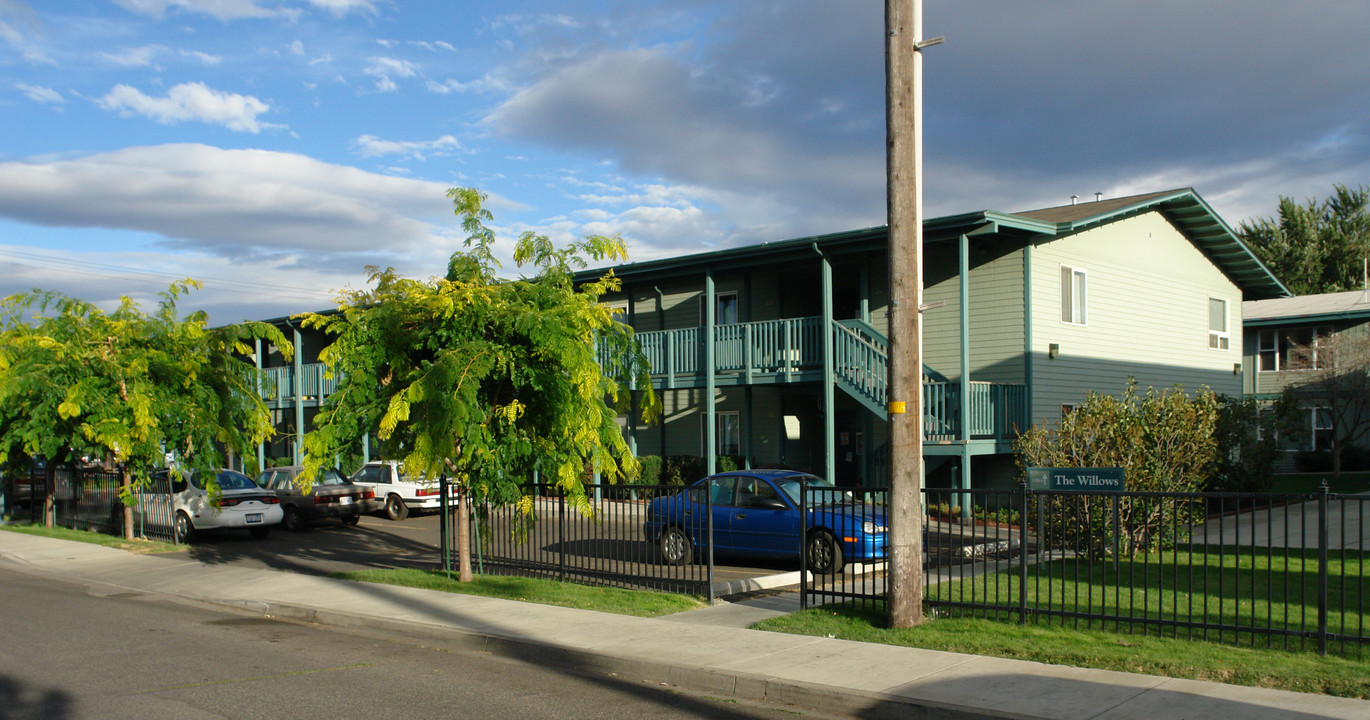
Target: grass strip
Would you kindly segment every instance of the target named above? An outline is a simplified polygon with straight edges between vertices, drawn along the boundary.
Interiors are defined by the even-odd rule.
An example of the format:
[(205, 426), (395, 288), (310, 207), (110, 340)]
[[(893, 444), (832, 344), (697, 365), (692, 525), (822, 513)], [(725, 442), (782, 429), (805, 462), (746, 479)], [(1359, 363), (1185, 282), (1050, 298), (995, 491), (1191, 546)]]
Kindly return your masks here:
[(1096, 630), (1076, 630), (1055, 625), (1027, 625), (974, 618), (936, 619), (914, 628), (888, 629), (884, 604), (861, 606), (833, 605), (769, 619), (752, 626), (756, 629), (1055, 664), (1366, 699), (1370, 697), (1370, 662), (1360, 659), (1225, 645), (1219, 643), (1123, 634)]
[(186, 547), (164, 542), (137, 538), (130, 540), (90, 530), (55, 527), (27, 524), (0, 525), (0, 529), (19, 533), (96, 544), (123, 550), (137, 554), (145, 554), (183, 551)]
[(464, 583), (439, 571), (426, 571), (414, 569), (376, 569), (333, 573), (331, 577), (342, 579), (450, 592), (642, 617), (656, 617), (707, 606), (703, 598), (679, 594), (577, 584), (546, 579), (488, 575), (478, 575), (470, 582)]

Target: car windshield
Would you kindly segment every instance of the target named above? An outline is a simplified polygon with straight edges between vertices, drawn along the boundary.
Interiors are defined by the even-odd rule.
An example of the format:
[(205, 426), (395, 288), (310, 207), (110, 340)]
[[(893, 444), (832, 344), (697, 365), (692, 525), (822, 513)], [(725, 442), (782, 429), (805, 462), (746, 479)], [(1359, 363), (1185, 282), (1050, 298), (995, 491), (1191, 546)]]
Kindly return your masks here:
[[(220, 490), (258, 489), (258, 485), (249, 477), (235, 471), (224, 470), (217, 473), (217, 480)], [(203, 477), (197, 473), (191, 480), (192, 484), (199, 489), (205, 489)]]
[[(807, 484), (810, 489), (831, 489), (836, 487), (831, 481), (813, 475), (799, 475), (775, 479), (774, 483), (797, 507), (800, 503), (800, 489), (801, 483)], [(823, 492), (817, 497), (821, 500), (832, 500), (838, 502), (846, 501), (851, 499), (850, 493), (844, 492), (835, 498), (835, 493)]]

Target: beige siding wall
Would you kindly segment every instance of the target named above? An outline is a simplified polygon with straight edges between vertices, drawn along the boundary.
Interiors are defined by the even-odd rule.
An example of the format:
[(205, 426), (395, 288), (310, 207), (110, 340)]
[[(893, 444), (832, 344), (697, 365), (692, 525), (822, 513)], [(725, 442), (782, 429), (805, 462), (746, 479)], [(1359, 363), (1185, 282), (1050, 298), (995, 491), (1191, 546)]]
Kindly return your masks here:
[[(1089, 390), (1115, 394), (1121, 391), (1128, 377), (1135, 377), (1141, 387), (1167, 388), (1178, 383), (1192, 390), (1204, 385), (1219, 393), (1240, 394), (1241, 378), (1233, 366), (1242, 362), (1240, 290), (1158, 213), (1150, 213), (1045, 243), (1031, 250), (1034, 372), (1032, 422), (1055, 423), (1063, 404), (1081, 402)], [(1061, 322), (1061, 265), (1079, 268), (1087, 273), (1087, 325), (1075, 325)], [(1208, 343), (1210, 297), (1227, 300), (1230, 343), (1228, 350), (1210, 350)], [(1059, 346), (1059, 357), (1048, 359), (1048, 349), (1053, 342)]]

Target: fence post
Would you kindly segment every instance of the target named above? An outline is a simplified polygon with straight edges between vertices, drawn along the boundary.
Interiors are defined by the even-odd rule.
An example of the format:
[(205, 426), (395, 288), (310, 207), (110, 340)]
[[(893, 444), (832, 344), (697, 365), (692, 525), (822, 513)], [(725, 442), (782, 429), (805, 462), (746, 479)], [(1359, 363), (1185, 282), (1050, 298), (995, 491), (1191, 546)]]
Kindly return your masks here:
[(800, 515), (799, 550), (800, 564), (800, 581), (801, 609), (808, 609), (808, 592), (807, 551), (808, 486), (806, 482), (800, 481), (800, 501), (799, 505)]
[[(1027, 546), (1028, 514), (1029, 499), (1031, 492), (1025, 478), (1019, 485), (1019, 491), (1021, 496), (1020, 519), (1020, 557), (1019, 580), (1019, 601), (1018, 606), (1019, 624), (1023, 626), (1026, 622), (1027, 610)], [(1041, 531), (1039, 526), (1038, 533), (1040, 538)]]
[(1327, 650), (1328, 582), (1328, 533), (1327, 522), (1329, 489), (1325, 478), (1318, 489), (1318, 552), (1319, 560), (1318, 583), (1318, 654), (1325, 657)]
[(565, 490), (559, 486), (557, 487), (558, 509), (558, 579), (564, 582), (566, 579), (565, 564), (566, 558), (566, 550), (565, 527), (566, 523), (565, 512)]

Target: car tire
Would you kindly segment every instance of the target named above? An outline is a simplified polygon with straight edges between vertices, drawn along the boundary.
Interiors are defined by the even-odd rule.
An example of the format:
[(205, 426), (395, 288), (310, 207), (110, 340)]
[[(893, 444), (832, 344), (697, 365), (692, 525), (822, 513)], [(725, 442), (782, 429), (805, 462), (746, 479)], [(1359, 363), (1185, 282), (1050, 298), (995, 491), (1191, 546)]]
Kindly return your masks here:
[(271, 527), (255, 527), (249, 529), (250, 537), (254, 539), (263, 539), (269, 536), (271, 532)]
[(360, 516), (356, 515), (351, 516), (340, 519), (343, 525), (349, 527), (354, 527), (359, 524)]
[(399, 496), (390, 494), (387, 498), (384, 508), (385, 513), (388, 519), (395, 521), (404, 520), (408, 515), (409, 510), (407, 506)]
[(288, 506), (283, 511), (283, 515), (281, 523), (284, 528), (289, 531), (294, 532), (301, 530), (303, 526), (303, 520), (298, 509)]
[(174, 521), (173, 532), (175, 541), (179, 544), (184, 544), (188, 543), (193, 539), (195, 532), (193, 524), (189, 516), (183, 512), (178, 512)]
[(808, 570), (819, 575), (828, 575), (835, 574), (841, 571), (845, 564), (841, 546), (833, 535), (825, 530), (816, 530), (810, 534), (806, 546)]
[(670, 527), (662, 532), (659, 543), (662, 557), (665, 563), (671, 565), (685, 565), (691, 562), (693, 550), (690, 540), (683, 530), (677, 527)]

